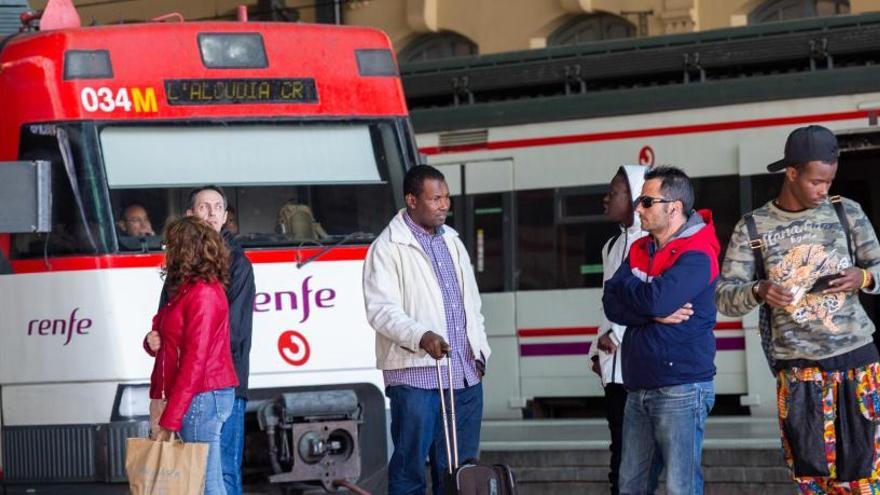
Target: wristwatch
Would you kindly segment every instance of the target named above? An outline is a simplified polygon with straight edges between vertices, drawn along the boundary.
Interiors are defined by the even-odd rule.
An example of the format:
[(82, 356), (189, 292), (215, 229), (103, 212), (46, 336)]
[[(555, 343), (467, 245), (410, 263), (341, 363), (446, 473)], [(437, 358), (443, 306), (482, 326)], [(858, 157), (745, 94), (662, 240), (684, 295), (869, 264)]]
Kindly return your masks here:
[(756, 301), (760, 304), (764, 303), (759, 294), (759, 289), (761, 281), (757, 281), (752, 287), (751, 290), (754, 297)]

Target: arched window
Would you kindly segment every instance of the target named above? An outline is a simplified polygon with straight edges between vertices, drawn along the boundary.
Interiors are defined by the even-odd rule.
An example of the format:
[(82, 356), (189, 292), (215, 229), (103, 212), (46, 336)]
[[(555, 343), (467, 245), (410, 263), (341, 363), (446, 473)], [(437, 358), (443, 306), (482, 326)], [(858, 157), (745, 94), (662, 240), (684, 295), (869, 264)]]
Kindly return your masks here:
[(555, 30), (547, 39), (547, 46), (563, 46), (595, 41), (633, 37), (637, 35), (635, 25), (620, 17), (605, 13), (581, 15), (573, 18)]
[(399, 52), (398, 57), (400, 63), (418, 62), (453, 57), (474, 55), (478, 54), (478, 46), (472, 41), (466, 37), (453, 32), (443, 32), (423, 35), (411, 42)]
[(845, 14), (850, 12), (850, 0), (767, 0), (749, 14), (749, 24), (757, 24), (805, 18)]

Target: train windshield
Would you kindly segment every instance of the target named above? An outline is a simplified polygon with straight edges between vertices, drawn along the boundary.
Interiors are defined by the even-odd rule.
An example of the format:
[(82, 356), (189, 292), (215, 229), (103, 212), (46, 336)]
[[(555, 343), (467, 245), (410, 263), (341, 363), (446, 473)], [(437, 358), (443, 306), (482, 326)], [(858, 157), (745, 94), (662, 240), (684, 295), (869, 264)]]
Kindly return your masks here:
[(191, 126), (184, 128), (143, 126), (135, 127), (107, 127), (101, 130), (100, 137), (113, 210), (117, 212), (117, 229), (120, 251), (159, 249), (158, 238), (163, 226), (191, 208), (189, 194), (193, 187), (209, 184), (221, 186), (227, 195), (230, 216), (226, 228), (239, 236), (240, 243), (246, 247), (294, 246), (368, 242), (381, 230), (398, 207), (394, 184), (399, 184), (404, 168), (399, 137), (389, 123), (329, 123), (323, 124)]
[(159, 251), (163, 227), (170, 221), (188, 213), (192, 188), (207, 185), (220, 186), (225, 192), (229, 209), (226, 229), (236, 234), (243, 247), (270, 247), (369, 243), (383, 228), (401, 205), (400, 185), (405, 168), (399, 127), (390, 120), (352, 123), (224, 124), (177, 126), (164, 125), (48, 126), (52, 132), (44, 130), (38, 156), (53, 161), (54, 232), (48, 235), (23, 235), (16, 241), (16, 258), (52, 255)]

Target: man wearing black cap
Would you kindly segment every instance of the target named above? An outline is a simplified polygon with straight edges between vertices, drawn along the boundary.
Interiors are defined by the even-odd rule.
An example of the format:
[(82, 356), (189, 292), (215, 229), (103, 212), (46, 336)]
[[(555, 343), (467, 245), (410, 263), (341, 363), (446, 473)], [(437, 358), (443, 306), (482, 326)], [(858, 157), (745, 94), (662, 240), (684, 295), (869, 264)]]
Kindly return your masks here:
[(875, 328), (859, 302), (859, 291), (870, 294), (880, 293), (880, 247), (872, 225), (857, 202), (828, 194), (837, 171), (838, 149), (834, 133), (823, 127), (814, 125), (793, 130), (786, 141), (784, 158), (767, 166), (769, 172), (784, 170), (782, 189), (777, 198), (744, 216), (735, 228), (722, 267), (721, 279), (716, 289), (717, 310), (729, 316), (741, 316), (760, 306), (760, 327), (764, 351), (777, 379), (779, 414), (785, 458), (801, 493), (880, 493), (880, 437), (877, 430), (880, 419), (880, 357), (871, 337)]

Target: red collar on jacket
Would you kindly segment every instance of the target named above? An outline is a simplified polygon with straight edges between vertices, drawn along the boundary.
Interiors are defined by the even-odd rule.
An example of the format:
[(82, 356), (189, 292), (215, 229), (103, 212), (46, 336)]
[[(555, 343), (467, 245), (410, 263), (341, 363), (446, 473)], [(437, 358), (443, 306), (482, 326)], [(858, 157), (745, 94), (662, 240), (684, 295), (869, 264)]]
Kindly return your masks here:
[(672, 240), (660, 249), (651, 253), (654, 241), (652, 235), (644, 236), (633, 243), (629, 256), (630, 267), (638, 270), (652, 277), (660, 276), (670, 267), (674, 265), (679, 257), (686, 252), (697, 251), (706, 253), (710, 260), (711, 268), (711, 281), (719, 275), (719, 267), (718, 258), (720, 250), (710, 210), (706, 209), (697, 211), (705, 223), (696, 233), (687, 237), (679, 237)]

